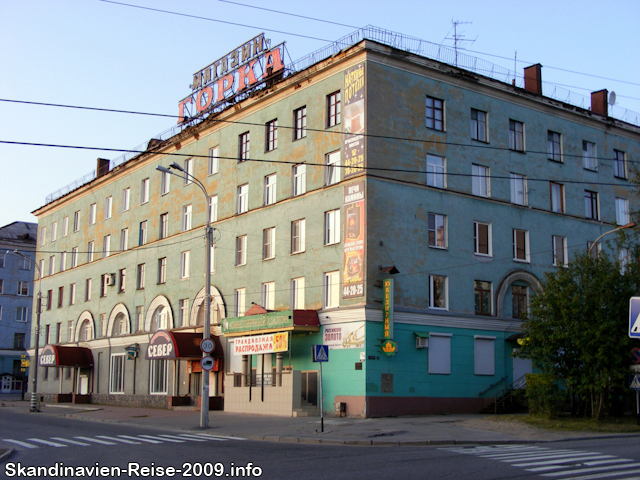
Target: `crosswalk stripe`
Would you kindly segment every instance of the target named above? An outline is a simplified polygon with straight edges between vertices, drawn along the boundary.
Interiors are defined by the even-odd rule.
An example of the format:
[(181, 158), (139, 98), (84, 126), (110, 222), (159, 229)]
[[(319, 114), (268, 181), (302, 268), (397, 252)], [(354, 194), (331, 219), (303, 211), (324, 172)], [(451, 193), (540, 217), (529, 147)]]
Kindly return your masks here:
[(246, 438), (238, 437), (226, 436), (220, 435), (202, 434), (198, 434), (202, 436), (207, 436), (221, 439), (228, 440), (246, 440)]
[[(511, 466), (522, 467), (541, 466), (536, 469), (531, 469), (528, 471), (541, 471), (549, 467), (544, 467), (544, 465), (561, 465), (556, 468), (563, 468), (562, 463), (566, 463), (575, 461), (572, 457), (567, 459), (552, 460), (541, 462), (531, 462), (519, 464), (514, 464)], [(608, 455), (600, 455), (592, 457), (583, 459), (577, 459), (584, 464), (596, 464), (601, 462), (596, 462), (592, 460), (602, 460), (602, 464), (603, 463), (610, 462), (614, 461), (615, 457)], [(626, 459), (619, 459), (625, 461), (631, 461)], [(609, 459), (607, 460), (603, 460), (601, 459)]]
[[(623, 475), (636, 474), (640, 474), (640, 469), (627, 472), (617, 472), (601, 473), (593, 475), (589, 475), (571, 478), (571, 480), (599, 480), (605, 478), (618, 477)], [(628, 477), (625, 479), (616, 479), (619, 480), (636, 480), (640, 479), (639, 475), (632, 477)]]
[(145, 438), (140, 438), (143, 437), (150, 437), (147, 435), (140, 435), (137, 437), (130, 436), (126, 435), (118, 435), (118, 437), (134, 440), (139, 440), (147, 443), (158, 444), (163, 443), (163, 442), (151, 439)]
[[(502, 461), (506, 463), (510, 463), (522, 461), (536, 461), (542, 462), (547, 461), (551, 462), (558, 461), (565, 459), (569, 460), (574, 459), (578, 460), (583, 459), (587, 459), (601, 455), (598, 453), (583, 452), (585, 453), (575, 453), (571, 454), (567, 453), (559, 454), (551, 454), (542, 455), (535, 457), (513, 458), (507, 459)], [(610, 458), (615, 458), (614, 456), (610, 456)]]
[(73, 438), (75, 438), (86, 441), (105, 445), (117, 445), (117, 443), (101, 440), (95, 438), (91, 438), (82, 436), (77, 436)]
[(90, 446), (90, 444), (82, 442), (80, 442), (64, 438), (58, 437), (50, 437), (54, 440), (57, 440), (63, 442), (64, 442), (75, 445), (82, 446)]
[(193, 434), (193, 436), (201, 438), (205, 440), (220, 441), (225, 441), (225, 439), (220, 438), (206, 434)]
[(517, 453), (513, 453), (506, 455), (479, 455), (484, 458), (489, 458), (499, 460), (514, 458), (522, 458), (543, 456), (550, 455), (573, 454), (589, 453), (590, 454), (594, 452), (573, 451), (569, 450), (544, 450), (542, 451), (533, 452)]
[(7, 439), (3, 439), (3, 441), (11, 443), (31, 449), (40, 448), (36, 445), (33, 445), (28, 443), (17, 440)]
[(202, 442), (206, 442), (206, 440), (202, 438), (196, 437), (195, 435), (183, 434), (179, 434), (178, 437), (179, 438), (189, 441)]
[(44, 445), (56, 447), (67, 447), (67, 445), (47, 440), (45, 440), (34, 438), (29, 438), (28, 441), (30, 441), (44, 444)]
[(561, 472), (556, 472), (544, 474), (541, 475), (547, 477), (568, 475), (585, 473), (602, 472), (609, 470), (617, 470), (625, 468), (640, 467), (640, 463), (634, 463), (630, 464), (629, 463), (622, 465), (615, 465), (602, 467), (586, 468), (574, 470), (568, 470)]
[[(164, 442), (185, 443), (187, 439), (181, 439), (173, 438), (173, 436), (165, 435), (151, 436), (153, 435), (141, 435), (142, 437), (146, 437), (146, 438), (158, 440), (162, 442)], [(165, 437), (169, 437), (170, 438), (165, 438)]]
[(105, 436), (99, 435), (101, 436), (97, 436), (97, 438), (101, 438), (107, 440), (113, 440), (117, 442), (120, 442), (128, 444), (140, 444), (140, 442), (128, 440), (120, 438)]

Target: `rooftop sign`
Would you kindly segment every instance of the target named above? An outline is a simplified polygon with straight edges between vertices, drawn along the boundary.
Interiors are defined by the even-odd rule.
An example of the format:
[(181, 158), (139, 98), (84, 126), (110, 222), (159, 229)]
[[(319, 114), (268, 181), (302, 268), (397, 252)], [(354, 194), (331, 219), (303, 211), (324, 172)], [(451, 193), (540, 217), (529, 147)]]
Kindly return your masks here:
[(194, 74), (191, 85), (192, 93), (179, 103), (179, 116), (178, 123), (184, 122), (186, 117), (194, 117), (208, 110), (212, 110), (230, 100), (240, 93), (246, 93), (263, 83), (269, 78), (285, 69), (282, 61), (284, 42), (272, 48), (270, 48), (270, 39), (266, 39), (262, 33), (207, 66)]

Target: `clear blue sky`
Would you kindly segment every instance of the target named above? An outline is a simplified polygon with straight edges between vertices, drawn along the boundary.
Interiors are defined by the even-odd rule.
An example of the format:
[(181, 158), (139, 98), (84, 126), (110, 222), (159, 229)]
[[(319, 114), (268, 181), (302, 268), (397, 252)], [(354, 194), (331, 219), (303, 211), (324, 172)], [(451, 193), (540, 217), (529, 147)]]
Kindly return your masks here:
[[(299, 34), (334, 41), (355, 29), (268, 12), (216, 0), (131, 0), (127, 3), (249, 25), (244, 27), (128, 7), (95, 0), (0, 0), (0, 98), (172, 114), (176, 114), (178, 102), (189, 94), (192, 74), (264, 30), (274, 45), (284, 40), (293, 61), (324, 46), (327, 42), (290, 35)], [(541, 0), (534, 2), (495, 1), (433, 1), (327, 0), (320, 2), (285, 0), (238, 0), (238, 2), (361, 27), (369, 24), (451, 47), (452, 19), (474, 23), (459, 26), (459, 32), (476, 43), (462, 45), (470, 50), (512, 59), (508, 60), (475, 53), (471, 54), (513, 70), (513, 55), (517, 51), (519, 75), (527, 64), (542, 63), (543, 81), (572, 86), (564, 87), (582, 95), (604, 88), (617, 93), (618, 105), (640, 113), (640, 56), (637, 52), (640, 0), (626, 0), (577, 2)], [(0, 102), (0, 140), (114, 148), (133, 148), (175, 124), (173, 119), (84, 111)], [(45, 204), (45, 196), (94, 170), (97, 157), (116, 158), (118, 153), (0, 144), (0, 226), (16, 221), (37, 221), (31, 212)], [(551, 67), (589, 74), (568, 73)], [(288, 33), (269, 32), (268, 28)]]

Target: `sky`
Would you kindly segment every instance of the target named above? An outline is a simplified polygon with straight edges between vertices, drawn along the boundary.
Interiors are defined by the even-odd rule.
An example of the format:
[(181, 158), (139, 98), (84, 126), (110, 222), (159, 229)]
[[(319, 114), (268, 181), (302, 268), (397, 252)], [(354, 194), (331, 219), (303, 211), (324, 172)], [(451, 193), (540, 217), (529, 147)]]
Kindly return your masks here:
[[(541, 0), (534, 2), (460, 0), (440, 1), (322, 0), (225, 1), (219, 0), (123, 0), (119, 3), (96, 0), (0, 0), (0, 227), (15, 221), (37, 222), (32, 212), (45, 204), (45, 197), (95, 170), (97, 157), (113, 159), (121, 154), (117, 152), (8, 144), (3, 141), (119, 149), (132, 149), (175, 125), (177, 119), (11, 103), (4, 99), (177, 115), (178, 102), (190, 94), (191, 75), (263, 31), (274, 45), (286, 41), (287, 61), (298, 59), (368, 24), (452, 48), (453, 21), (468, 22), (458, 25), (458, 35), (475, 42), (460, 42), (465, 53), (513, 70), (516, 51), (518, 76), (526, 65), (541, 63), (543, 80), (584, 96), (604, 88), (617, 93), (616, 110), (627, 109), (640, 114), (640, 57), (634, 44), (640, 21), (640, 0), (626, 0), (573, 2)], [(173, 12), (166, 13), (128, 6), (121, 3)], [(306, 19), (264, 9), (313, 18)]]

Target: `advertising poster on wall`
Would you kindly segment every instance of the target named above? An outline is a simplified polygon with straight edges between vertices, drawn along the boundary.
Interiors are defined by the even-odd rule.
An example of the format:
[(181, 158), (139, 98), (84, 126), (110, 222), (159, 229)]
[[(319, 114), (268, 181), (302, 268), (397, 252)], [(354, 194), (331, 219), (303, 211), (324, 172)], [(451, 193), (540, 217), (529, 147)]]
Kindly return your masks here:
[(288, 351), (288, 332), (272, 334), (255, 336), (244, 337), (235, 339), (233, 350), (233, 355), (249, 355), (266, 354)]
[(364, 348), (365, 338), (365, 322), (353, 322), (351, 323), (337, 324), (324, 326), (323, 335), (323, 344), (329, 346), (330, 349), (341, 349)]
[(365, 69), (364, 64), (360, 64), (347, 70), (344, 77), (344, 93), (343, 106), (344, 128), (344, 160), (345, 158), (344, 179), (348, 178), (362, 172), (365, 164), (365, 143), (363, 134), (365, 133)]
[(343, 286), (342, 299), (364, 296), (365, 249), (364, 244), (365, 229), (366, 225), (365, 213), (364, 180), (344, 187), (344, 241), (343, 264)]

